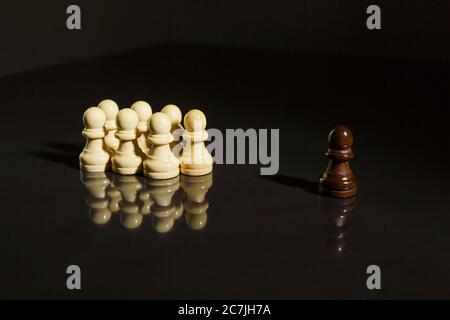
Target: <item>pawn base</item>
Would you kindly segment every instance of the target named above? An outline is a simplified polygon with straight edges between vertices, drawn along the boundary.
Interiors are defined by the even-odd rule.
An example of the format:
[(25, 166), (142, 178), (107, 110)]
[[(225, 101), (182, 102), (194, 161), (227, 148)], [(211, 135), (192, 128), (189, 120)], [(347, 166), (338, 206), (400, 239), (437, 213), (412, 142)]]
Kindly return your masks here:
[(118, 168), (113, 166), (112, 168), (113, 172), (117, 173), (121, 175), (134, 175), (141, 172), (141, 168)]
[(190, 176), (200, 176), (208, 174), (212, 172), (212, 164), (211, 166), (207, 166), (199, 169), (190, 168), (181, 166), (180, 170), (182, 174)]
[(144, 170), (144, 175), (149, 178), (152, 179), (160, 180), (173, 178), (179, 175), (180, 170), (177, 168), (178, 169), (166, 172), (151, 172)]
[(97, 173), (104, 172), (109, 168), (108, 165), (109, 164), (101, 165), (90, 165), (84, 164), (80, 162), (80, 169), (86, 172), (91, 173)]
[(320, 194), (332, 197), (339, 198), (349, 198), (355, 196), (357, 192), (357, 187), (347, 190), (332, 190), (324, 188), (323, 186), (319, 184), (319, 192)]

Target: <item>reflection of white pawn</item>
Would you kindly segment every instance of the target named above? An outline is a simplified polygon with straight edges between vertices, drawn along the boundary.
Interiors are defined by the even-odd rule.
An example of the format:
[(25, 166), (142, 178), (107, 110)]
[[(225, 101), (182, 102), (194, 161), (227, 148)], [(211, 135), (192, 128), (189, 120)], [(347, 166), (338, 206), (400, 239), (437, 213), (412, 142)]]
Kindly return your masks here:
[(120, 110), (117, 116), (117, 120), (118, 130), (115, 135), (120, 141), (116, 154), (112, 158), (112, 167), (113, 171), (123, 175), (132, 175), (138, 173), (142, 168), (142, 159), (138, 154), (138, 148), (136, 141), (136, 130), (138, 123), (138, 116), (134, 110), (127, 108)]
[(174, 196), (172, 202), (173, 203), (175, 207), (174, 218), (175, 220), (179, 219), (182, 215), (184, 210), (183, 203), (183, 194), (181, 188)]
[(109, 208), (105, 190), (110, 183), (110, 181), (104, 172), (92, 173), (81, 171), (80, 177), (82, 182), (89, 191), (89, 195), (86, 200), (86, 202), (89, 207), (89, 214), (91, 221), (97, 224), (103, 224), (109, 221), (111, 217), (111, 211)]
[(181, 187), (186, 195), (186, 197), (183, 203), (185, 211), (185, 218), (187, 223), (191, 229), (196, 230), (202, 229), (206, 225), (207, 219), (207, 210), (209, 206), (209, 203), (206, 199), (206, 195), (209, 189), (212, 185), (212, 174), (213, 173), (199, 177), (187, 176), (181, 175)]
[(142, 215), (146, 215), (151, 213), (151, 207), (153, 204), (153, 199), (152, 199), (149, 191), (145, 189), (143, 189), (139, 194), (139, 199), (141, 202), (140, 212)]
[(166, 180), (148, 180), (147, 185), (148, 183), (149, 192), (154, 202), (151, 208), (152, 222), (153, 227), (157, 232), (162, 233), (170, 231), (174, 225), (175, 213), (177, 208), (172, 204), (174, 195), (179, 188), (179, 178), (178, 176), (174, 178)]
[(106, 115), (102, 110), (96, 107), (91, 107), (84, 112), (83, 119), (84, 125), (85, 127), (82, 134), (86, 139), (86, 144), (79, 157), (80, 165), (81, 169), (88, 172), (104, 172), (109, 164), (110, 156), (105, 150), (103, 139), (105, 135), (104, 131), (104, 127), (106, 120)]
[(129, 229), (136, 228), (141, 225), (142, 221), (142, 216), (139, 211), (138, 201), (137, 197), (139, 192), (142, 188), (142, 185), (139, 180), (136, 176), (116, 176), (113, 182), (116, 188), (120, 191), (122, 199), (119, 203), (120, 213), (120, 219), (123, 226)]
[(120, 219), (121, 223), (125, 228), (129, 229), (133, 229), (138, 227), (141, 225), (143, 218), (139, 211), (139, 207), (137, 204), (124, 201), (123, 200), (120, 204), (121, 212)]
[(208, 134), (206, 130), (206, 118), (202, 111), (195, 109), (193, 109), (186, 114), (184, 118), (184, 125), (186, 130), (183, 133), (183, 140), (187, 141), (180, 157), (180, 169), (182, 174), (193, 176), (198, 176), (207, 174), (212, 171), (213, 161), (211, 156), (205, 146), (204, 141), (208, 139)]
[(132, 203), (136, 202), (138, 193), (142, 189), (142, 185), (136, 176), (117, 176), (113, 182), (117, 190), (121, 193), (121, 197), (124, 201)]
[(153, 144), (151, 150), (147, 158), (144, 162), (144, 175), (152, 179), (167, 179), (175, 177), (179, 174), (179, 160), (172, 154), (169, 144), (174, 140), (170, 132), (171, 126), (170, 119), (164, 113), (158, 112), (153, 114), (150, 120), (150, 133), (148, 137), (149, 144)]
[(117, 129), (116, 121), (116, 117), (119, 111), (118, 105), (114, 101), (109, 99), (106, 99), (101, 101), (97, 106), (104, 111), (106, 116), (106, 121), (105, 126), (106, 135), (104, 139), (106, 145), (111, 156), (113, 156), (119, 145), (119, 140), (115, 137), (115, 133)]
[(170, 146), (174, 155), (178, 157), (182, 147), (180, 143), (180, 138), (184, 129), (181, 125), (182, 118), (182, 114), (180, 110), (177, 106), (172, 104), (169, 104), (162, 108), (161, 112), (165, 113), (169, 118), (171, 122), (171, 133), (175, 140), (170, 143)]
[(119, 190), (115, 187), (113, 183), (108, 187), (107, 191), (107, 196), (109, 200), (109, 208), (111, 211), (111, 213), (115, 213), (119, 211), (120, 210), (119, 205), (120, 201), (122, 200), (122, 196)]
[(137, 141), (138, 145), (142, 151), (143, 161), (148, 153), (149, 149), (147, 145), (147, 138), (149, 130), (148, 125), (149, 120), (152, 115), (152, 111), (151, 107), (147, 102), (143, 101), (136, 101), (130, 108), (137, 113), (139, 120), (138, 126), (137, 128), (138, 132), (138, 136)]

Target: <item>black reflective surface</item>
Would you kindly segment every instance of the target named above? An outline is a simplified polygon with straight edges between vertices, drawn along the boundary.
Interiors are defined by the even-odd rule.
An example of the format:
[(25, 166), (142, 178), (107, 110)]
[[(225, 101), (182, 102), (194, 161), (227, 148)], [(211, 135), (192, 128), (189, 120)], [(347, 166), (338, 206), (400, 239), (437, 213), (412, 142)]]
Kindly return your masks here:
[[(448, 102), (448, 65), (438, 63), (239, 49), (182, 47), (156, 47), (137, 52), (85, 61), (0, 79), (2, 154), (2, 222), (0, 226), (0, 249), (2, 254), (0, 297), (53, 298), (437, 298), (448, 298), (450, 293), (450, 222), (448, 201), (448, 133), (446, 127)], [(191, 107), (202, 108), (208, 119), (208, 128), (280, 128), (280, 170), (277, 176), (261, 177), (258, 166), (236, 165), (215, 165), (210, 181), (185, 181), (183, 177), (161, 187), (142, 177), (125, 178), (110, 173), (92, 177), (80, 174), (77, 158), (83, 146), (81, 117), (84, 109), (107, 97), (115, 99), (122, 108), (139, 99), (148, 100), (156, 112), (166, 103), (175, 103), (185, 112)], [(328, 132), (339, 122), (353, 129), (355, 157), (351, 164), (359, 182), (359, 195), (352, 200), (336, 200), (317, 196), (315, 184), (326, 164), (324, 154)], [(382, 291), (369, 291), (366, 287), (366, 267), (372, 264), (380, 265), (382, 272)], [(75, 292), (66, 289), (66, 266), (78, 264), (82, 271), (82, 290)], [(209, 185), (205, 198), (189, 195), (189, 190), (203, 184)], [(167, 198), (154, 200), (160, 190)]]

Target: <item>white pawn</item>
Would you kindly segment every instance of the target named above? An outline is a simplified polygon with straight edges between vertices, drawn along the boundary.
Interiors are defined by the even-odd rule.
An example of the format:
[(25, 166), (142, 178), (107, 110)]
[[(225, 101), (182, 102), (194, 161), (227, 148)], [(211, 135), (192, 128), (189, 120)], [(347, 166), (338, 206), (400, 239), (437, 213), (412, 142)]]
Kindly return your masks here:
[[(182, 114), (180, 110), (175, 104), (169, 104), (162, 108), (161, 112), (165, 113), (169, 118), (171, 122), (171, 133), (174, 138), (174, 142), (171, 142), (170, 146), (175, 156), (178, 156), (182, 148), (180, 141), (181, 136), (183, 131), (183, 127), (181, 125), (182, 118)], [(175, 150), (174, 148), (178, 145), (178, 146)]]
[(212, 171), (213, 161), (212, 157), (206, 148), (204, 142), (208, 139), (208, 134), (206, 130), (206, 118), (202, 111), (196, 109), (192, 109), (184, 116), (184, 125), (186, 130), (183, 133), (183, 139), (186, 143), (180, 157), (180, 167), (181, 173), (191, 176), (198, 176), (207, 174)]
[(106, 99), (101, 101), (97, 106), (104, 111), (106, 116), (106, 121), (105, 126), (106, 135), (104, 139), (109, 152), (111, 156), (113, 156), (119, 145), (119, 140), (115, 137), (115, 133), (117, 130), (116, 119), (117, 113), (118, 115), (119, 109), (117, 103), (110, 99)]
[(86, 138), (86, 144), (83, 150), (79, 156), (80, 166), (81, 169), (88, 172), (103, 172), (108, 168), (110, 157), (107, 151), (106, 153), (103, 139), (105, 135), (104, 128), (106, 117), (105, 113), (100, 109), (96, 107), (91, 107), (86, 110), (83, 116), (83, 122), (85, 127), (81, 134)]
[(136, 101), (130, 108), (137, 113), (139, 120), (138, 126), (137, 128), (138, 132), (138, 136), (137, 141), (138, 145), (142, 151), (143, 161), (150, 150), (147, 145), (147, 137), (149, 132), (148, 123), (152, 115), (152, 111), (151, 107), (147, 102), (143, 101)]
[(144, 175), (152, 179), (167, 179), (175, 177), (179, 174), (179, 160), (172, 154), (169, 144), (174, 140), (170, 132), (171, 124), (169, 117), (161, 112), (157, 112), (150, 118), (150, 133), (148, 137), (148, 140), (152, 147), (148, 156), (143, 165), (144, 169)]
[(120, 140), (119, 146), (115, 154), (112, 158), (112, 169), (113, 171), (123, 175), (132, 175), (138, 173), (142, 168), (142, 158), (138, 155), (139, 152), (136, 140), (136, 131), (138, 123), (138, 116), (134, 110), (125, 107), (124, 109), (120, 110), (117, 116), (117, 122), (118, 130), (115, 135)]

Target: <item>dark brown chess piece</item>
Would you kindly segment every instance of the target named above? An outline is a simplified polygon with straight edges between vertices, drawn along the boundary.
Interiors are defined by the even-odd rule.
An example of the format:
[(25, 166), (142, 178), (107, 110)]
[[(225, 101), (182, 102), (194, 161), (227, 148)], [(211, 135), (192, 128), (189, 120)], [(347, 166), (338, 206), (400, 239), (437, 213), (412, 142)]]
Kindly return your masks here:
[(328, 137), (329, 147), (325, 155), (329, 160), (328, 165), (325, 171), (322, 175), (319, 181), (319, 192), (324, 195), (340, 198), (346, 198), (354, 196), (357, 190), (357, 181), (350, 168), (348, 161), (354, 157), (352, 149), (353, 139), (352, 133), (346, 126), (338, 125), (330, 133)]

